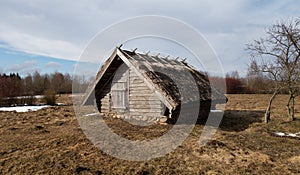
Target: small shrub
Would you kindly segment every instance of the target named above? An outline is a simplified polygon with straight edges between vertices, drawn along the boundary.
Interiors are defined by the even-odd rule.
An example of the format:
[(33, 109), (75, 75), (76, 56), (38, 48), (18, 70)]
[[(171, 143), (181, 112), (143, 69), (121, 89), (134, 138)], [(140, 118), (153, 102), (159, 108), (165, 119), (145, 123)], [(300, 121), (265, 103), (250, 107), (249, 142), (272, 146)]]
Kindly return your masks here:
[(55, 105), (56, 103), (56, 95), (55, 91), (51, 90), (47, 90), (44, 92), (44, 96), (43, 98), (44, 102), (48, 105)]

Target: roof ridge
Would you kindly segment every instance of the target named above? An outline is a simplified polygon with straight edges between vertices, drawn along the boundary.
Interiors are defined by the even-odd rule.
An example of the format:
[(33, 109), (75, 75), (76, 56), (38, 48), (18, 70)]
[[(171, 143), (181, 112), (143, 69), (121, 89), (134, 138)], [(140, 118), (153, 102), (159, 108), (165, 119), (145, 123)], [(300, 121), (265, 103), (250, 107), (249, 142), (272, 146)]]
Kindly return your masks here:
[(138, 49), (136, 48), (130, 50), (126, 49), (124, 49), (118, 48), (122, 51), (128, 53), (128, 52), (132, 54), (138, 54), (143, 56), (146, 55), (144, 56), (149, 56), (156, 57), (161, 59), (174, 61), (178, 61), (182, 62), (186, 60), (186, 58), (185, 58), (181, 60), (178, 60), (181, 58), (177, 56), (178, 57), (173, 56), (169, 54), (168, 55), (163, 57), (164, 56), (160, 56), (163, 54), (159, 52), (154, 55), (150, 54), (150, 51), (145, 52), (147, 53), (143, 52), (144, 53), (140, 52), (137, 52)]

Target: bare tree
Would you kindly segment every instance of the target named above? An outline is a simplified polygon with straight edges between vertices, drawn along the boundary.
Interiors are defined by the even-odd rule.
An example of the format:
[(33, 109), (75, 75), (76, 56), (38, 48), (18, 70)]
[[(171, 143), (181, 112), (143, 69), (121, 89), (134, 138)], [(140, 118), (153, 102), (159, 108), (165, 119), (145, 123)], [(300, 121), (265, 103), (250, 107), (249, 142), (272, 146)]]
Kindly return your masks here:
[(24, 94), (22, 95), (32, 95), (34, 94), (33, 89), (33, 79), (31, 74), (28, 74), (23, 80), (23, 84), (24, 88), (23, 86), (24, 90)]
[(33, 82), (32, 86), (34, 94), (37, 95), (43, 94), (45, 88), (44, 85), (44, 80), (43, 78), (37, 70), (33, 75), (32, 80)]
[(249, 92), (252, 93), (258, 94), (273, 93), (273, 89), (274, 85), (273, 86), (273, 81), (270, 80), (270, 78), (261, 72), (253, 71), (254, 70), (258, 69), (254, 67), (258, 66), (257, 65), (257, 62), (254, 60), (253, 59), (248, 69), (247, 74), (245, 79), (246, 83), (245, 83), (247, 87)]
[(266, 37), (254, 41), (254, 43), (247, 45), (247, 49), (250, 53), (253, 58), (250, 68), (253, 72), (262, 73), (268, 76), (273, 81), (274, 85), (272, 90), (273, 94), (270, 100), (265, 116), (265, 122), (269, 122), (270, 118), (270, 114), (272, 102), (276, 95), (281, 91), (286, 90), (289, 94), (289, 99), (287, 104), (288, 114), (290, 120), (294, 120), (294, 103), (295, 97), (299, 95), (299, 85), (300, 63), (299, 57), (300, 57), (300, 19), (291, 19), (289, 20), (282, 21), (268, 28), (266, 33)]
[(245, 93), (245, 88), (243, 82), (242, 83), (240, 76), (239, 78), (239, 74), (238, 71), (233, 71), (231, 72), (226, 74), (225, 83), (226, 81), (227, 93), (230, 94), (240, 94)]

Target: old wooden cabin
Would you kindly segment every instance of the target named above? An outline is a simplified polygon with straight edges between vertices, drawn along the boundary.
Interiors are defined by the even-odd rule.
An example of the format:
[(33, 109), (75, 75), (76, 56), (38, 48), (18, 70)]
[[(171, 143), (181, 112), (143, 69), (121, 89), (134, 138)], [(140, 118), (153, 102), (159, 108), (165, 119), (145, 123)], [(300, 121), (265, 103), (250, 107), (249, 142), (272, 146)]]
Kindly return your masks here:
[[(95, 82), (88, 88), (86, 95), (82, 103), (83, 105), (96, 103), (99, 111), (105, 114), (115, 114), (139, 117), (146, 116), (156, 118), (163, 116), (170, 118), (175, 118), (182, 104), (192, 103), (196, 101), (201, 101), (200, 106), (199, 115), (206, 115), (213, 104), (226, 102), (226, 97), (215, 89), (211, 87), (209, 82), (205, 74), (198, 71), (190, 66), (184, 61), (180, 61), (176, 59), (163, 58), (158, 55), (154, 56), (149, 54), (143, 54), (132, 51), (123, 50), (117, 47), (113, 52), (109, 58), (105, 61), (97, 75)], [(197, 88), (193, 88), (189, 83), (194, 82)]]

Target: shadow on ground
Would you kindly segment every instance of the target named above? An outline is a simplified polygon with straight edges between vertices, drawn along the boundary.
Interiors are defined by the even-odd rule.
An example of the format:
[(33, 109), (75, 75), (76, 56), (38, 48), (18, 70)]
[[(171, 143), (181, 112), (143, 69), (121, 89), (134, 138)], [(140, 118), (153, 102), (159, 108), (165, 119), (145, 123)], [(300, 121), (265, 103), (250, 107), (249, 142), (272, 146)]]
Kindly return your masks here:
[[(199, 115), (199, 116), (196, 123), (198, 125), (211, 125), (207, 123), (212, 123), (211, 124), (212, 126), (217, 127), (222, 130), (224, 131), (237, 132), (243, 131), (250, 127), (251, 124), (256, 123), (261, 123), (264, 115), (265, 111), (251, 110), (226, 110), (224, 113), (223, 117), (221, 118), (221, 122), (219, 126), (217, 126), (219, 118), (222, 117), (217, 114), (213, 114), (209, 120), (211, 121), (209, 122), (208, 121), (208, 113), (203, 115)], [(176, 125), (185, 124), (183, 125), (190, 124), (195, 124), (193, 117), (187, 114), (183, 114), (182, 119), (180, 121), (176, 119), (170, 120), (169, 124), (174, 125), (176, 122)]]
[(239, 110), (226, 110), (224, 113), (224, 115), (220, 125), (219, 128), (224, 131), (233, 131), (238, 132), (243, 131), (250, 127), (251, 124), (256, 123), (261, 123), (264, 115), (264, 111), (257, 111)]

